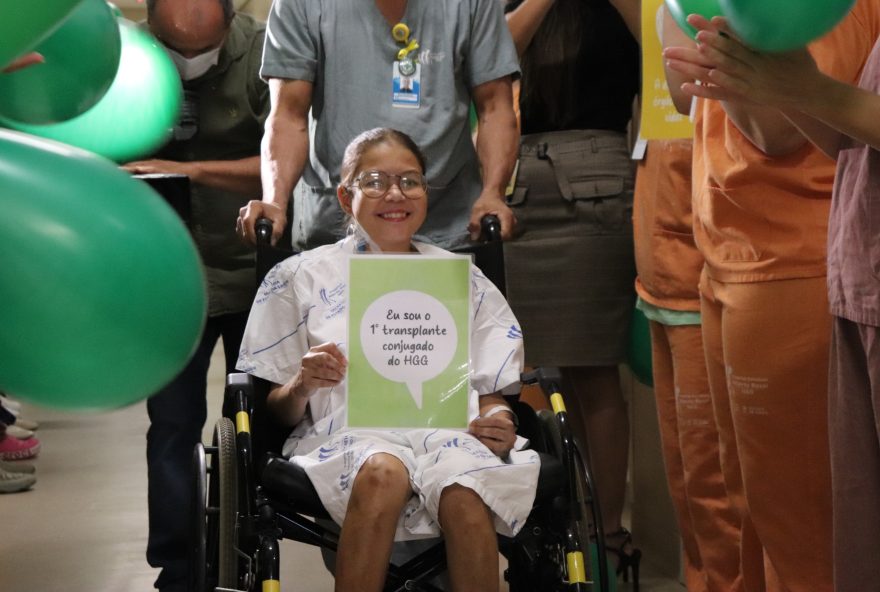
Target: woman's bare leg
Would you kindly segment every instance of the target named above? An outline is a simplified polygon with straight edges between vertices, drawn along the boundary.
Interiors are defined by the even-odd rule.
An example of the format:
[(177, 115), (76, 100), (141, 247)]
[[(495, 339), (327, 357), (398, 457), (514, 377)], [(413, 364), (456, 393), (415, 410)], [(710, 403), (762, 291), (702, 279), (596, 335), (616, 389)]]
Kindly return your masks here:
[(497, 540), (491, 513), (480, 497), (471, 489), (454, 484), (443, 489), (440, 500), (439, 511), (439, 521), (445, 537), (447, 558), (453, 592), (499, 592), (499, 565)]
[(340, 536), (336, 564), (336, 578), (335, 591), (340, 592), (362, 591), (367, 592), (382, 591), (392, 550), (394, 535), (401, 511), (413, 492), (411, 488), (407, 469), (398, 459), (388, 454), (380, 453), (372, 456), (363, 464), (355, 478)]

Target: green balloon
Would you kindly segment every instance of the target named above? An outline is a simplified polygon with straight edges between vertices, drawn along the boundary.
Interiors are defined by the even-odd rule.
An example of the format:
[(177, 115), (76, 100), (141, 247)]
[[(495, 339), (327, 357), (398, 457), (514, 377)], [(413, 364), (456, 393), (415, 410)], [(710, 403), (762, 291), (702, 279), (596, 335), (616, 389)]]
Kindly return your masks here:
[(84, 113), (98, 102), (108, 90), (117, 72), (121, 47), (118, 22), (105, 0), (84, 0), (53, 33), (33, 49), (44, 56), (45, 63), (34, 65), (0, 77), (0, 115), (19, 122), (37, 124), (60, 122)]
[(627, 362), (635, 377), (642, 383), (648, 386), (653, 386), (652, 361), (652, 348), (649, 322), (642, 311), (638, 309), (634, 309), (630, 327), (629, 339), (627, 355)]
[(197, 251), (183, 223), (166, 202), (144, 183), (134, 179), (104, 159), (78, 149), (15, 132), (0, 131), (0, 260), (0, 390), (49, 407), (76, 409), (107, 409), (121, 407), (153, 394), (178, 374), (197, 346), (204, 323), (206, 307), (205, 281)]
[(710, 20), (713, 16), (724, 16), (718, 0), (664, 0), (668, 11), (680, 28), (692, 38), (694, 38), (697, 32), (691, 25), (687, 23), (687, 16), (691, 14), (698, 14)]
[(853, 0), (720, 0), (721, 5), (729, 20), (732, 27), (745, 43), (756, 49), (771, 52), (788, 51), (800, 48), (828, 32), (847, 15), (854, 4)]
[(115, 17), (120, 18), (124, 18), (124, 15), (121, 9), (115, 4), (111, 2), (107, 2), (107, 3)]
[(24, 2), (15, 2), (15, 7), (11, 6), (12, 2), (6, 2), (0, 22), (0, 68), (4, 67), (16, 58), (30, 50), (64, 20), (81, 0), (29, 0)]
[(128, 21), (119, 20), (119, 29), (122, 46), (118, 71), (110, 89), (96, 105), (82, 115), (60, 123), (44, 125), (31, 125), (0, 118), (0, 123), (8, 127), (89, 150), (120, 163), (134, 160), (152, 153), (166, 142), (178, 118), (181, 103), (182, 87), (177, 69), (166, 52), (151, 35)]

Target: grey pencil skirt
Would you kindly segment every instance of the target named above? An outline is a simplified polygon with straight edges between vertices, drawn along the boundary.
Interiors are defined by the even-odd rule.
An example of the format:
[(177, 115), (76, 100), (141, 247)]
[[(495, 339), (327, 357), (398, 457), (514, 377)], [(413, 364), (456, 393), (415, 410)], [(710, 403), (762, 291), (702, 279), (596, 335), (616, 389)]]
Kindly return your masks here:
[(521, 140), (519, 167), (515, 189), (510, 202), (518, 221), (516, 239), (505, 245), (508, 299), (524, 333), (526, 362), (530, 365), (581, 366), (616, 365), (625, 359), (629, 326), (635, 299), (634, 282), (636, 274), (633, 251), (632, 212), (634, 170), (624, 134), (600, 130), (578, 130), (526, 135)]

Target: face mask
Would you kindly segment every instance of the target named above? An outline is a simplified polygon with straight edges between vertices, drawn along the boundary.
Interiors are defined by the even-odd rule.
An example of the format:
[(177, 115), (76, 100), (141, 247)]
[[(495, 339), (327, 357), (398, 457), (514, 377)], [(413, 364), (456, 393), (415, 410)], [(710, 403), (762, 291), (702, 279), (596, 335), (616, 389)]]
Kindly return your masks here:
[(185, 81), (193, 80), (205, 74), (210, 68), (218, 63), (219, 59), (220, 47), (218, 47), (198, 55), (192, 58), (187, 58), (172, 49), (168, 48), (167, 50), (181, 77)]

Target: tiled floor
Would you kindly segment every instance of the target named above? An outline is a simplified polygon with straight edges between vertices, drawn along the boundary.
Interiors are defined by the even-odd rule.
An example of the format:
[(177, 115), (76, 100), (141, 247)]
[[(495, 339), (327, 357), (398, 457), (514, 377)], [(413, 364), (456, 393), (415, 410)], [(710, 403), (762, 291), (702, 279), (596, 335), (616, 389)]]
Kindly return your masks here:
[[(38, 435), (42, 443), (42, 451), (37, 461), (39, 481), (32, 491), (0, 496), (0, 589), (4, 592), (108, 592), (149, 591), (156, 574), (146, 563), (144, 555), (147, 531), (145, 437), (148, 424), (145, 405), (141, 403), (118, 411), (96, 414), (70, 414), (25, 405), (25, 414), (41, 423)], [(326, 592), (332, 590), (332, 580), (320, 565), (320, 554), (313, 548), (285, 541), (282, 545), (282, 589), (294, 592)], [(651, 576), (650, 566), (645, 566), (642, 590), (649, 592), (683, 592), (684, 588), (669, 579)], [(219, 400), (222, 389), (222, 374), (212, 370), (211, 389), (213, 418), (219, 415)], [(629, 590), (628, 586), (621, 585), (618, 590)]]

